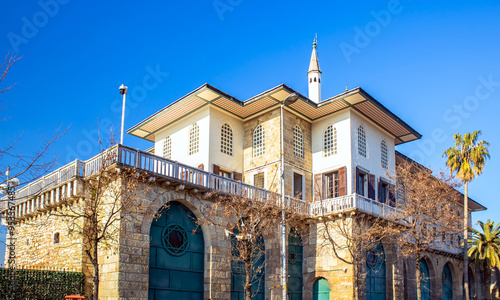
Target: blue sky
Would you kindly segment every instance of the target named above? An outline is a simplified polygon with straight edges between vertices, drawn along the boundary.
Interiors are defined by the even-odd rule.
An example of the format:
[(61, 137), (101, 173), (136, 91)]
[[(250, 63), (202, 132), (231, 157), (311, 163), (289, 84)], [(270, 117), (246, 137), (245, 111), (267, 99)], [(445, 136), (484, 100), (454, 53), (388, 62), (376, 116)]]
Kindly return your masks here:
[[(490, 142), (491, 159), (487, 163), (483, 175), (470, 184), (470, 196), (489, 208), (486, 212), (474, 213), (474, 220), (499, 220), (500, 205), (495, 195), (496, 169), (500, 169), (500, 136), (496, 130), (500, 105), (500, 63), (499, 54), (500, 2), (496, 1), (297, 1), (275, 2), (255, 0), (157, 1), (138, 2), (126, 1), (99, 1), (43, 0), (23, 2), (8, 1), (0, 4), (0, 57), (12, 51), (24, 56), (11, 71), (5, 83), (17, 85), (10, 91), (0, 96), (9, 109), (1, 113), (9, 120), (1, 122), (0, 147), (22, 135), (16, 149), (26, 154), (33, 152), (34, 147), (60, 127), (71, 126), (69, 131), (52, 149), (51, 156), (59, 157), (58, 165), (62, 165), (75, 159), (87, 159), (99, 151), (96, 134), (98, 119), (103, 127), (110, 123), (119, 128), (121, 109), (118, 87), (122, 82), (129, 87), (126, 129), (204, 83), (209, 83), (243, 101), (282, 82), (307, 96), (306, 76), (314, 35), (318, 33), (323, 98), (334, 96), (349, 88), (360, 86), (424, 136), (421, 140), (398, 146), (398, 150), (432, 168), (445, 170), (442, 154), (452, 143), (452, 133), (482, 129), (484, 139)], [(145, 149), (152, 144), (131, 136), (125, 136), (125, 144)]]

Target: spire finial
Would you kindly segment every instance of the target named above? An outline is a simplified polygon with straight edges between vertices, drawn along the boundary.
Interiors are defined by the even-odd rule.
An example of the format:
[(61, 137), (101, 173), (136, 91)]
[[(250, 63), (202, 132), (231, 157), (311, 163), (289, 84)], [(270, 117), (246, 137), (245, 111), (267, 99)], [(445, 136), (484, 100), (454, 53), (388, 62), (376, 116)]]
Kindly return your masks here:
[(345, 90), (347, 93), (348, 89), (348, 84), (346, 82), (346, 88)]
[(317, 34), (316, 32), (313, 44), (313, 48), (316, 48), (317, 46)]

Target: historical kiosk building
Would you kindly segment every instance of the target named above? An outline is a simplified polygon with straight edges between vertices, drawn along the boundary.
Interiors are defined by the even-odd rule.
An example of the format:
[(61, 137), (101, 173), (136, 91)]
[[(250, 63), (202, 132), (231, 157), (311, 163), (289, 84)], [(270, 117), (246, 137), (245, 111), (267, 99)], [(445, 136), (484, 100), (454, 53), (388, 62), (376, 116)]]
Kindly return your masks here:
[[(237, 278), (220, 253), (231, 246), (225, 230), (209, 226), (196, 229), (195, 218), (200, 217), (199, 194), (216, 191), (245, 196), (250, 201), (265, 199), (270, 192), (280, 192), (281, 168), (285, 173), (285, 189), (287, 211), (310, 215), (309, 235), (314, 237), (315, 221), (320, 217), (334, 217), (355, 211), (378, 216), (395, 201), (402, 201), (388, 191), (395, 183), (388, 174), (394, 173), (398, 162), (407, 158), (394, 149), (397, 145), (417, 140), (422, 136), (360, 87), (326, 99), (321, 98), (321, 75), (315, 42), (307, 76), (309, 91), (308, 98), (282, 84), (242, 101), (208, 84), (201, 86), (128, 130), (129, 134), (154, 142), (154, 147), (145, 151), (134, 149), (120, 144), (113, 147), (118, 165), (144, 171), (154, 177), (155, 189), (165, 191), (160, 198), (148, 200), (148, 213), (120, 226), (124, 229), (119, 237), (119, 251), (100, 250), (101, 273), (100, 298), (106, 299), (243, 299)], [(361, 299), (415, 299), (415, 281), (415, 267), (403, 259), (395, 259), (397, 254), (392, 248), (382, 243), (376, 250), (382, 259), (369, 263), (363, 271), (364, 284), (354, 279), (354, 267), (338, 259), (330, 252), (320, 247), (320, 238), (298, 239), (290, 236), (288, 240), (288, 299), (352, 299), (357, 288)], [(16, 232), (18, 240), (16, 263), (25, 267), (42, 266), (83, 270), (87, 267), (84, 239), (68, 233), (67, 226), (59, 219), (49, 220), (42, 230), (34, 230), (32, 224), (40, 220), (63, 199), (78, 198), (81, 190), (81, 178), (92, 176), (98, 157), (83, 161), (76, 160), (18, 191)], [(422, 262), (428, 290), (423, 299), (462, 299), (462, 274), (461, 251), (456, 238), (449, 247), (426, 253)], [(280, 235), (277, 227), (276, 234), (263, 237), (266, 250), (264, 281), (255, 299), (281, 299), (280, 272)], [(480, 293), (478, 273), (471, 270), (472, 295)], [(486, 209), (482, 205), (470, 200), (470, 212)], [(171, 208), (158, 218), (152, 217), (168, 202)], [(299, 97), (295, 102), (284, 104), (284, 100), (294, 93)], [(182, 243), (167, 241), (174, 230)], [(280, 152), (281, 140), (284, 140), (284, 166)]]

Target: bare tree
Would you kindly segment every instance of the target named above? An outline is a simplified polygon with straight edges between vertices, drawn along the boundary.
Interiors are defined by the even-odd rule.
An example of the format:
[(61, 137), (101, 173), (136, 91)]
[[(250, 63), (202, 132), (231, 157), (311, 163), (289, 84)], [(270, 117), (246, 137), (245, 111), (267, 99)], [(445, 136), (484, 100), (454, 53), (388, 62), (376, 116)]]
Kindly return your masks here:
[[(229, 252), (221, 254), (226, 256), (230, 262), (233, 276), (242, 276), (244, 298), (249, 300), (258, 293), (260, 288), (263, 288), (266, 250), (263, 241), (263, 237), (275, 234), (281, 221), (280, 197), (276, 194), (262, 201), (254, 198), (245, 198), (213, 192), (206, 196), (204, 200), (199, 199), (202, 204), (201, 217), (197, 219), (199, 225), (215, 226), (224, 230), (230, 243)], [(298, 224), (297, 220), (301, 218), (299, 214), (288, 214), (287, 221), (288, 225)]]
[[(20, 136), (13, 141), (7, 141), (6, 144), (0, 145), (0, 169), (6, 170), (8, 166), (11, 170), (10, 178), (15, 177), (21, 180), (21, 184), (29, 182), (37, 178), (46, 173), (53, 168), (58, 159), (51, 158), (47, 160), (45, 159), (52, 146), (60, 137), (66, 133), (68, 129), (63, 130), (60, 128), (47, 138), (42, 136), (43, 143), (32, 153), (27, 155), (17, 149), (17, 145), (22, 136)], [(9, 90), (16, 84), (4, 85), (5, 80), (10, 70), (22, 57), (16, 56), (8, 53), (0, 64), (0, 96)], [(3, 101), (0, 98), (0, 121), (5, 121), (9, 118), (3, 113), (12, 105), (2, 105)], [(0, 172), (0, 184), (6, 183), (7, 178), (4, 172)]]
[(398, 185), (399, 200), (396, 205), (396, 209), (387, 214), (387, 219), (392, 220), (385, 225), (386, 235), (398, 251), (400, 257), (412, 259), (415, 264), (417, 292), (417, 298), (422, 300), (422, 283), (424, 279), (421, 268), (421, 260), (424, 254), (439, 251), (449, 251), (454, 248), (459, 249), (462, 213), (460, 209), (460, 194), (455, 188), (459, 186), (455, 181), (441, 173), (439, 177), (435, 177), (429, 169), (410, 161), (404, 161), (396, 166), (396, 178)]
[(358, 211), (351, 210), (335, 214), (328, 215), (324, 213), (319, 217), (317, 225), (317, 232), (320, 239), (319, 247), (320, 251), (331, 251), (336, 258), (345, 263), (353, 266), (354, 286), (354, 296), (357, 300), (360, 296), (359, 286), (363, 281), (363, 265), (365, 258), (367, 252), (376, 248), (383, 240), (387, 238), (388, 233), (384, 226), (388, 222), (378, 216), (369, 215)]
[(87, 162), (87, 166), (90, 166), (92, 175), (81, 179), (81, 188), (77, 199), (68, 198), (52, 209), (50, 214), (63, 220), (68, 227), (69, 234), (75, 235), (83, 240), (85, 254), (92, 266), (92, 276), (93, 286), (92, 299), (99, 299), (99, 282), (100, 250), (107, 250), (116, 251), (118, 247), (119, 235), (124, 233), (125, 228), (122, 220), (139, 217), (144, 215), (147, 211), (144, 195), (149, 193), (154, 185), (149, 176), (145, 173), (134, 169), (123, 167), (117, 164), (117, 147), (115, 146), (101, 152), (91, 163)]

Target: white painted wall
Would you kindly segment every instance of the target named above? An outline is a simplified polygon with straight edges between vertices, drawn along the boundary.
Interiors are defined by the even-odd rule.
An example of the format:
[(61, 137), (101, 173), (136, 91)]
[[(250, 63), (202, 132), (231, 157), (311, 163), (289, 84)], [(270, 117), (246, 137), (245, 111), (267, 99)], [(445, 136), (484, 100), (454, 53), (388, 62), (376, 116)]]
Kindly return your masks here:
[[(395, 147), (394, 138), (378, 126), (355, 111), (351, 111), (351, 131), (352, 141), (351, 145), (352, 149), (352, 163), (354, 168), (357, 164), (358, 165), (367, 170), (370, 174), (374, 174), (376, 177), (376, 185), (380, 176), (393, 183), (395, 182), (389, 178), (388, 174), (395, 175)], [(366, 136), (366, 158), (359, 154), (358, 153), (358, 128), (361, 124), (364, 128)], [(386, 143), (388, 151), (388, 168), (386, 169), (382, 167), (381, 160), (381, 142), (383, 138)]]
[[(222, 110), (212, 107), (210, 109), (210, 132), (209, 161), (209, 171), (212, 171), (212, 165), (215, 164), (228, 171), (243, 173), (243, 168), (244, 130), (243, 121)], [(221, 128), (224, 123), (228, 123), (230, 125), (233, 132), (233, 155), (231, 156), (221, 152)]]
[[(351, 113), (349, 110), (345, 110), (338, 113), (326, 117), (312, 123), (312, 157), (313, 173), (323, 173), (346, 166), (347, 171), (346, 175), (347, 179), (347, 194), (351, 193), (352, 180), (351, 147), (351, 130), (350, 119)], [(323, 157), (323, 136), (325, 129), (331, 124), (337, 129), (337, 154), (332, 155), (327, 157)]]
[[(159, 156), (163, 156), (163, 145), (165, 137), (170, 136), (172, 143), (172, 155), (171, 159), (179, 161), (181, 163), (189, 165), (193, 167), (197, 167), (201, 164), (204, 164), (206, 171), (209, 164), (210, 123), (210, 111), (208, 106), (171, 125), (156, 134), (155, 147), (155, 154)], [(189, 136), (189, 129), (194, 122), (198, 123), (200, 136), (199, 152), (188, 156)]]

